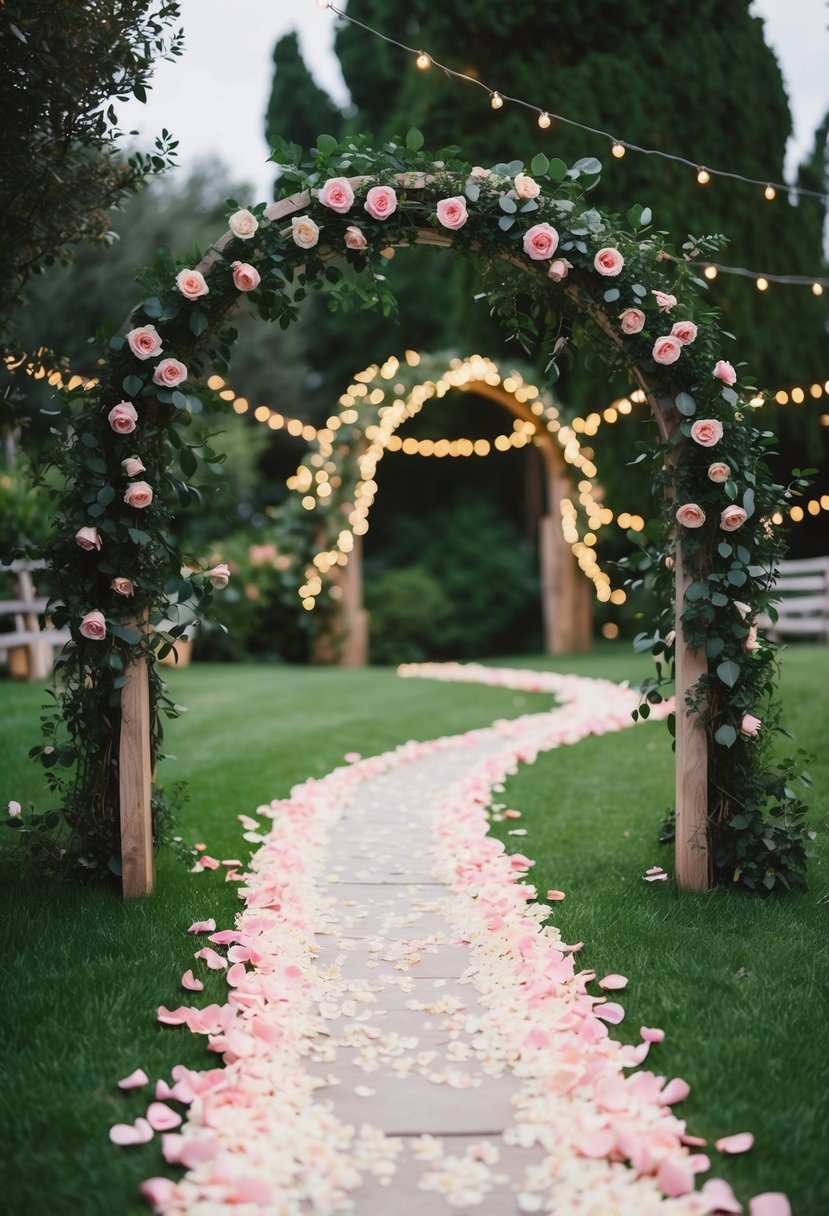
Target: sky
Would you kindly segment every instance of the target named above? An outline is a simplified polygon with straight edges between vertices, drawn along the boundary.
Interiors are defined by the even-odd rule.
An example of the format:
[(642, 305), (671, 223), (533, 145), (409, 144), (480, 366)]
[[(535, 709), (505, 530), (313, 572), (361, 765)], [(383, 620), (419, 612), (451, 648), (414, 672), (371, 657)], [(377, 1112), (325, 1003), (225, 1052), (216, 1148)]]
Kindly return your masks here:
[[(332, 47), (335, 16), (317, 7), (316, 0), (180, 0), (187, 47), (181, 59), (157, 66), (147, 105), (133, 102), (118, 108), (122, 129), (140, 132), (134, 144), (146, 150), (165, 125), (180, 141), (179, 162), (186, 171), (198, 162), (220, 162), (229, 168), (233, 183), (246, 183), (252, 188), (251, 203), (271, 198), (273, 175), (263, 134), (263, 118), (271, 88), (273, 44), (285, 33), (297, 29), (305, 61), (315, 77), (339, 105), (346, 102), (347, 94)], [(810, 150), (815, 129), (829, 107), (829, 10), (824, 0), (755, 0), (751, 11), (766, 21), (766, 39), (777, 54), (792, 108), (795, 132), (787, 152), (787, 175)], [(544, 105), (535, 83), (528, 82), (525, 100)], [(678, 148), (674, 150), (705, 164), (705, 150)]]

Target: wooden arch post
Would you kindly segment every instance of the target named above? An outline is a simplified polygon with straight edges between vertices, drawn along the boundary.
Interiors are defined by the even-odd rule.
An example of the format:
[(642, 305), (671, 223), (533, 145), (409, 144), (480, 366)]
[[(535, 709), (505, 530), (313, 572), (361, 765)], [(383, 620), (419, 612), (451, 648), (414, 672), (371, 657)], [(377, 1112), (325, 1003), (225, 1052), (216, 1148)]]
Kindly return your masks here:
[[(711, 884), (707, 826), (708, 753), (705, 729), (699, 717), (686, 711), (686, 696), (708, 669), (705, 653), (690, 647), (685, 639), (681, 616), (688, 581), (681, 542), (677, 544), (675, 597), (676, 613), (676, 869), (679, 886), (706, 890)], [(122, 691), (122, 724), (120, 746), (121, 835), (127, 849), (124, 886), (124, 897), (148, 893), (152, 889), (151, 758), (147, 659), (128, 667), (128, 679)], [(593, 319), (611, 343), (621, 348), (621, 339), (595, 299), (571, 275), (562, 288), (581, 313)], [(669, 438), (680, 422), (673, 400), (651, 386), (645, 373), (639, 370), (636, 377), (646, 394), (663, 439)], [(310, 194), (304, 190), (269, 206), (265, 214), (270, 221), (279, 222), (299, 213), (310, 203)], [(446, 229), (416, 228), (403, 244), (425, 244), (451, 248), (452, 238)], [(433, 178), (420, 172), (396, 175), (395, 184), (411, 193), (426, 187)], [(228, 231), (210, 249), (196, 269), (205, 274), (218, 259), (232, 234)], [(527, 272), (531, 269), (519, 258), (505, 251), (502, 258)], [(323, 258), (339, 257), (339, 250), (322, 249)], [(367, 178), (352, 178), (352, 187), (362, 185)]]

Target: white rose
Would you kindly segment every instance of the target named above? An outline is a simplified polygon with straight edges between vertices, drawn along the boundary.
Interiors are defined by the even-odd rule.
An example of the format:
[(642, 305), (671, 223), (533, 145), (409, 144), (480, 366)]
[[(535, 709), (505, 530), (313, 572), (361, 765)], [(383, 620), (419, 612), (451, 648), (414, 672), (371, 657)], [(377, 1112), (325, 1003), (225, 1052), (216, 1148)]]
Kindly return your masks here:
[(533, 199), (537, 197), (541, 191), (541, 187), (534, 179), (519, 171), (514, 180), (514, 184), (515, 190), (519, 198), (526, 199)]
[(320, 230), (316, 223), (307, 216), (292, 217), (292, 238), (295, 244), (303, 249), (309, 249), (314, 247), (318, 244)]
[(245, 240), (252, 238), (260, 225), (255, 217), (249, 210), (243, 209), (232, 214), (228, 221), (230, 230), (237, 238)]

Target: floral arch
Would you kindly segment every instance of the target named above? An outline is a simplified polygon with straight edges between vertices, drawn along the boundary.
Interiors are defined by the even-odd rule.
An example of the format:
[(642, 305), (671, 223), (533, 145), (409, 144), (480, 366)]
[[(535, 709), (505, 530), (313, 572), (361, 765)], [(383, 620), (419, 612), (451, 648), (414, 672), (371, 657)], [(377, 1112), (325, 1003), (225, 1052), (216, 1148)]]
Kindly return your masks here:
[[(308, 288), (325, 290), (333, 307), (357, 304), (390, 313), (395, 304), (380, 270), (382, 250), (418, 244), (462, 253), (479, 263), (492, 312), (526, 347), (545, 353), (547, 381), (555, 380), (557, 354), (566, 337), (593, 344), (612, 370), (624, 370), (646, 394), (659, 432), (655, 471), (665, 490), (665, 518), (647, 529), (651, 542), (636, 576), (651, 578), (663, 593), (664, 611), (646, 642), (664, 675), (676, 659), (677, 876), (680, 886), (702, 888), (723, 880), (762, 890), (797, 884), (804, 861), (802, 805), (774, 768), (769, 746), (775, 671), (772, 648), (758, 644), (751, 617), (767, 602), (778, 546), (768, 520), (783, 498), (762, 464), (764, 441), (745, 406), (745, 377), (723, 359), (726, 338), (699, 296), (704, 285), (651, 227), (650, 210), (636, 204), (623, 220), (589, 205), (588, 192), (598, 181), (601, 166), (592, 157), (569, 167), (544, 155), (483, 170), (463, 162), (455, 148), (427, 155), (419, 131), (374, 150), (368, 137), (320, 138), (309, 163), (291, 148), (278, 149), (284, 194), (276, 203), (233, 211), (229, 230), (194, 268), (162, 258), (144, 278), (150, 292), (133, 313), (127, 334), (114, 337), (95, 392), (68, 394), (69, 428), (56, 439), (67, 486), (57, 507), (51, 564), (63, 607), (54, 611), (55, 623), (69, 625), (74, 643), (59, 660), (58, 709), (36, 754), (49, 771), (62, 807), (54, 813), (65, 833), (57, 854), (62, 865), (121, 873), (125, 897), (146, 893), (153, 883), (152, 781), (163, 709), (174, 713), (152, 656), (172, 645), (183, 624), (153, 634), (147, 626), (176, 618), (176, 600), (189, 597), (206, 614), (227, 570), (204, 570), (170, 543), (165, 531), (175, 511), (199, 500), (193, 480), (201, 462), (219, 459), (204, 440), (188, 440), (188, 424), (201, 407), (197, 387), (211, 367), (225, 371), (235, 335), (229, 320), (242, 295), (248, 297), (264, 320), (289, 326)], [(702, 238), (685, 246), (690, 258), (713, 247)], [(646, 695), (660, 699), (656, 680)]]

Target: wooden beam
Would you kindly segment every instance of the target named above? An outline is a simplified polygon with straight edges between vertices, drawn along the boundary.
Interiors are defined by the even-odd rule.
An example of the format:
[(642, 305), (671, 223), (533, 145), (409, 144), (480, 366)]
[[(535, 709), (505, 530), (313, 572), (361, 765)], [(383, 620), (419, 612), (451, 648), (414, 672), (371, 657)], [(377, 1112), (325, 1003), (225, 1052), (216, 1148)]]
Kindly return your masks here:
[(681, 538), (677, 538), (675, 576), (676, 764), (676, 822), (675, 861), (677, 882), (681, 888), (705, 890), (711, 887), (711, 864), (709, 854), (707, 802), (708, 798), (708, 742), (705, 727), (698, 714), (686, 711), (686, 695), (707, 671), (707, 658), (703, 649), (690, 648), (685, 640), (681, 618), (686, 590), (691, 580), (685, 567)]
[(126, 681), (121, 691), (121, 725), (119, 759), (119, 784), (122, 884), (123, 899), (131, 899), (151, 894), (154, 883), (154, 865), (151, 800), (152, 788), (148, 659), (143, 657), (125, 668)]

